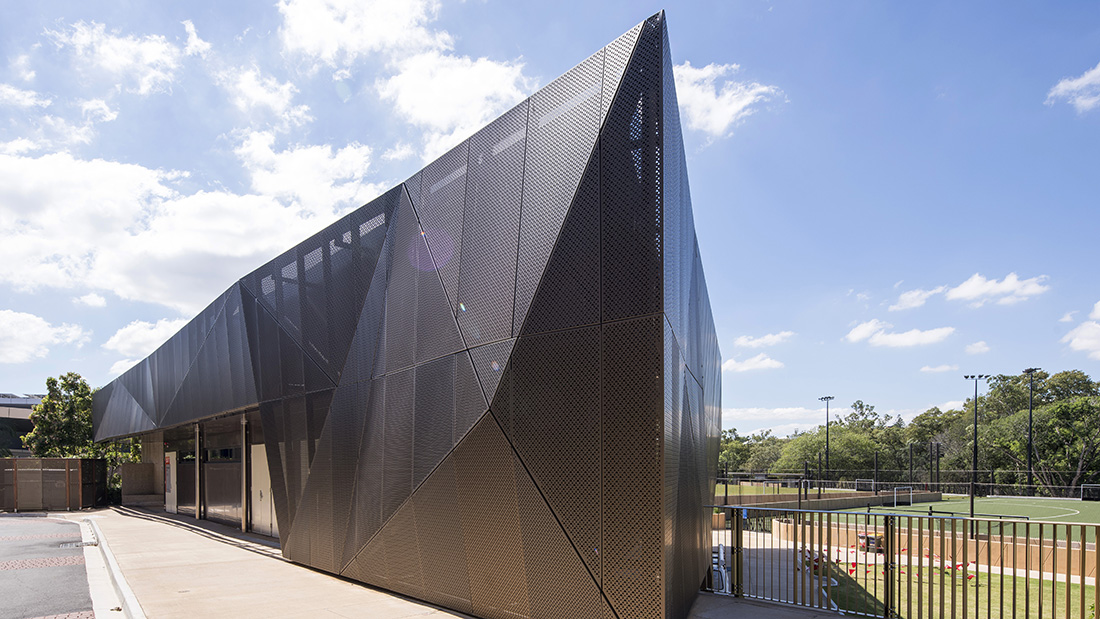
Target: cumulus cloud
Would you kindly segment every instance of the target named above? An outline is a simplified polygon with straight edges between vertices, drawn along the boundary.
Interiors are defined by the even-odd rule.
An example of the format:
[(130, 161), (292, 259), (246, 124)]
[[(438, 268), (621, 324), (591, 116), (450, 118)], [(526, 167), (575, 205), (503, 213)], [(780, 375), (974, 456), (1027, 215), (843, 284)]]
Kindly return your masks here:
[(919, 307), (925, 304), (931, 296), (942, 293), (946, 290), (946, 286), (940, 286), (929, 290), (917, 289), (904, 292), (900, 294), (897, 303), (888, 307), (888, 311), (897, 311)]
[(375, 84), (381, 98), (392, 103), (396, 112), (410, 123), (425, 130), (427, 134), (425, 158), (430, 159), (445, 151), (526, 97), (536, 84), (523, 75), (523, 63), (519, 61), (496, 62), (485, 58), (473, 59), (432, 50), (402, 59), (396, 63), (397, 72), (388, 78), (380, 79)]
[(93, 292), (89, 293), (79, 297), (74, 297), (72, 300), (75, 304), (82, 305), (89, 307), (106, 307), (106, 299), (102, 296)]
[(401, 161), (412, 157), (415, 153), (413, 147), (407, 143), (399, 143), (383, 152), (382, 159), (388, 161)]
[(973, 355), (978, 354), (982, 354), (989, 352), (990, 348), (985, 341), (978, 341), (965, 346), (965, 353)]
[(242, 112), (250, 116), (258, 112), (271, 114), (278, 121), (278, 125), (284, 129), (304, 124), (312, 120), (308, 105), (293, 105), (293, 98), (299, 91), (292, 83), (279, 81), (272, 76), (263, 76), (257, 67), (222, 72), (218, 76), (218, 80), (229, 92), (232, 103)]
[(203, 40), (198, 36), (193, 22), (189, 20), (181, 22), (184, 27), (187, 34), (187, 39), (184, 51), (187, 56), (196, 55), (205, 58), (210, 50), (212, 45), (208, 42)]
[(0, 363), (24, 363), (37, 358), (43, 358), (48, 354), (51, 346), (62, 344), (73, 344), (80, 347), (90, 339), (91, 334), (78, 325), (66, 323), (55, 326), (44, 319), (33, 314), (4, 310), (0, 310)]
[(1097, 66), (1074, 78), (1065, 78), (1059, 81), (1048, 93), (1045, 103), (1051, 105), (1058, 101), (1064, 101), (1072, 105), (1079, 114), (1087, 112), (1100, 106), (1100, 63)]
[(1068, 344), (1071, 349), (1075, 351), (1088, 353), (1089, 359), (1100, 360), (1100, 322), (1092, 321), (1087, 321), (1076, 327), (1064, 336), (1061, 340), (1062, 343)]
[(959, 369), (957, 365), (952, 365), (942, 364), (944, 365), (932, 366), (923, 366), (920, 370), (921, 372), (930, 373), (941, 373), (951, 371), (956, 371)]
[(1058, 321), (1066, 323), (1074, 321), (1074, 316), (1078, 311), (1069, 311), (1064, 314)]
[(352, 65), (360, 57), (380, 54), (388, 56), (451, 48), (452, 38), (449, 34), (431, 29), (429, 25), (438, 15), (440, 3), (434, 0), (324, 0), (317, 2), (306, 0), (281, 0), (277, 6), (283, 18), (283, 24), (279, 31), (284, 48), (293, 53), (305, 55), (332, 67)]
[(140, 359), (149, 355), (187, 323), (187, 319), (162, 319), (154, 323), (136, 320), (121, 328), (105, 342), (102, 346), (107, 349), (135, 359)]
[(956, 330), (952, 327), (943, 327), (925, 330), (914, 329), (903, 332), (888, 332), (893, 325), (876, 319), (872, 319), (856, 326), (845, 336), (846, 340), (853, 343), (866, 340), (871, 346), (898, 347), (909, 347), (925, 345), (941, 342)]
[(120, 375), (129, 369), (141, 359), (122, 359), (112, 364), (108, 371), (108, 375), (112, 377)]
[(30, 57), (26, 54), (22, 54), (13, 59), (10, 65), (13, 72), (19, 76), (24, 81), (32, 81), (36, 76), (36, 72), (30, 68)]
[(775, 345), (786, 341), (796, 334), (792, 331), (784, 331), (774, 334), (767, 334), (758, 338), (754, 338), (747, 336), (740, 336), (735, 339), (733, 346), (751, 348), (757, 348)]
[(722, 371), (742, 372), (765, 369), (775, 369), (784, 367), (783, 363), (770, 357), (763, 352), (751, 358), (742, 361), (738, 361), (734, 359), (728, 359), (722, 365)]
[(1089, 318), (1093, 320), (1100, 320), (1100, 300), (1094, 306), (1090, 313)]
[(36, 92), (29, 90), (23, 90), (7, 84), (0, 83), (0, 105), (12, 106), (22, 108), (30, 108), (35, 107), (44, 108), (50, 106), (52, 102), (50, 99), (40, 97)]
[(714, 138), (730, 135), (734, 127), (757, 110), (759, 105), (783, 96), (782, 91), (775, 86), (761, 84), (756, 82), (738, 81), (729, 78), (741, 68), (736, 64), (709, 64), (703, 67), (694, 67), (688, 62), (673, 67), (678, 104), (687, 128), (701, 131)]
[(1041, 294), (1050, 289), (1044, 282), (1049, 278), (1043, 275), (1027, 279), (1020, 279), (1015, 272), (1011, 272), (1002, 280), (988, 279), (976, 273), (960, 285), (946, 291), (946, 298), (950, 300), (958, 300), (969, 301), (970, 307), (979, 307), (990, 301), (1004, 305), (1013, 304)]
[(80, 21), (67, 28), (45, 32), (59, 48), (71, 48), (79, 60), (89, 67), (97, 68), (129, 84), (129, 90), (144, 95), (168, 90), (180, 65), (182, 51), (161, 35), (148, 35), (141, 37), (130, 35), (123, 36), (113, 32), (107, 32), (104, 24)]
[(109, 122), (115, 120), (118, 116), (117, 112), (113, 111), (105, 101), (101, 99), (92, 99), (81, 102), (81, 110), (85, 119), (90, 122)]

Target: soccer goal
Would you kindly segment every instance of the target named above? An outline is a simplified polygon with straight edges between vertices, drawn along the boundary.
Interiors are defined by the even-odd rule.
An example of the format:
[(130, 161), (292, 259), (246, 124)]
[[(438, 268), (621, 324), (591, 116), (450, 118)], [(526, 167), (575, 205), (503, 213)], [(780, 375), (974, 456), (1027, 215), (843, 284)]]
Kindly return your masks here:
[(893, 507), (897, 507), (901, 505), (911, 506), (913, 503), (913, 488), (910, 486), (898, 486), (893, 489)]
[(1100, 501), (1100, 484), (1081, 484), (1081, 500), (1086, 501)]
[(855, 479), (855, 490), (861, 492), (875, 492), (875, 483), (874, 479)]

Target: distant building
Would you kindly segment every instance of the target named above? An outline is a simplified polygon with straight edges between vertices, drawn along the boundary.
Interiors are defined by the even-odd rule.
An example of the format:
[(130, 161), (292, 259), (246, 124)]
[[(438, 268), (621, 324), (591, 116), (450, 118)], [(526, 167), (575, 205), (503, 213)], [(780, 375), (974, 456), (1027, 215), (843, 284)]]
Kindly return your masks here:
[(683, 617), (711, 564), (711, 519), (701, 506), (714, 492), (721, 408), (720, 354), (694, 228), (664, 13), (638, 25), (401, 184), (236, 282), (158, 350), (94, 395), (95, 438), (142, 437), (143, 456), (158, 466), (150, 491), (163, 494), (166, 508), (279, 536), (284, 555), (293, 561), (481, 617)]
[(14, 457), (22, 457), (29, 456), (30, 452), (23, 447), (20, 437), (33, 430), (33, 424), (30, 420), (30, 416), (33, 406), (40, 404), (45, 395), (39, 394), (24, 394), (0, 393), (0, 446), (8, 449)]

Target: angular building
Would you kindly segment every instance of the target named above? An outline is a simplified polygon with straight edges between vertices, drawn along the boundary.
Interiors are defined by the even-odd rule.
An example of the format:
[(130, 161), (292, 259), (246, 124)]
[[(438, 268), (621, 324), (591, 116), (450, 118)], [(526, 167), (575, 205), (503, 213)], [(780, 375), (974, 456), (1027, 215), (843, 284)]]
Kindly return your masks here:
[(480, 617), (683, 617), (710, 566), (710, 518), (702, 507), (714, 489), (720, 416), (720, 356), (694, 228), (664, 13), (636, 26), (403, 183), (239, 280), (157, 351), (95, 394), (96, 440), (140, 435), (164, 476), (165, 508), (278, 536), (285, 556), (296, 562)]

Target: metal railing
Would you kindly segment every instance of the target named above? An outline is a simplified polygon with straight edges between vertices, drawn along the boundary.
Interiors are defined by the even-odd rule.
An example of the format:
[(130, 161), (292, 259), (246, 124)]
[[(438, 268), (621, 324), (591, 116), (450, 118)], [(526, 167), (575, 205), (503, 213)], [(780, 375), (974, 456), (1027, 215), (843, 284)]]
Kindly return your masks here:
[(1092, 524), (897, 514), (714, 506), (714, 563), (716, 592), (871, 617), (991, 619), (995, 617), (1048, 618), (1097, 618), (1096, 543), (1100, 525)]

